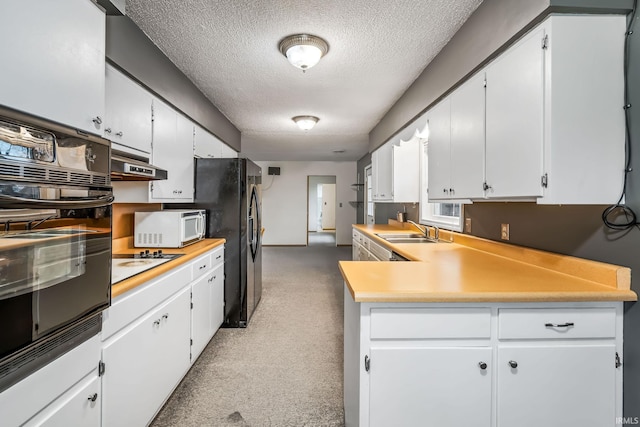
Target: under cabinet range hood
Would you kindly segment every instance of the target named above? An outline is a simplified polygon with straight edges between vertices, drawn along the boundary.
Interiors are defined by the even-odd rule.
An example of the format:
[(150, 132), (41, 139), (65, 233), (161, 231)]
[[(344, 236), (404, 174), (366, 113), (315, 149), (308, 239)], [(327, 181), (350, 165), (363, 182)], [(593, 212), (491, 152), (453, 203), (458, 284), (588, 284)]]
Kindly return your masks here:
[(167, 179), (168, 175), (167, 171), (150, 164), (148, 158), (143, 157), (117, 150), (112, 149), (111, 154), (111, 181), (139, 181), (162, 180)]

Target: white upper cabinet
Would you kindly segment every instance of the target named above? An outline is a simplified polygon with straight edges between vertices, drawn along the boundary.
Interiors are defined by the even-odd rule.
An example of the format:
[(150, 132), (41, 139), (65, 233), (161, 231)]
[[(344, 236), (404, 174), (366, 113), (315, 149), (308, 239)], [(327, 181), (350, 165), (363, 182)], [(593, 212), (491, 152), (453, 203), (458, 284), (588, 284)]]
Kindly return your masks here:
[(550, 17), (514, 44), (487, 66), (427, 112), (429, 131), (428, 154), (429, 201), (457, 199), (534, 200), (541, 204), (614, 204), (621, 193), (624, 174), (625, 143), (623, 98), (623, 55), (625, 20), (624, 16), (570, 15)]
[(373, 201), (393, 201), (392, 188), (392, 171), (393, 167), (392, 160), (392, 146), (391, 142), (387, 142), (372, 153), (372, 157)]
[(484, 162), (485, 134), (485, 78), (484, 73), (479, 73), (465, 83), (451, 95), (451, 185), (449, 195), (451, 199), (466, 199), (482, 197), (483, 193)]
[(420, 193), (419, 167), (420, 151), (420, 140), (416, 135), (408, 141), (400, 141), (401, 144), (392, 146), (392, 153), (393, 201), (397, 203), (415, 203), (419, 201)]
[(539, 204), (614, 204), (622, 189), (624, 165), (623, 56), (625, 21), (624, 16), (551, 16), (487, 67), (486, 110), (486, 198), (535, 198)]
[(427, 116), (429, 132), (428, 145), (428, 174), (429, 200), (456, 200), (483, 197), (484, 168), (485, 112), (484, 106), (485, 102), (484, 73), (479, 73), (430, 110)]
[(0, 51), (2, 75), (0, 82), (0, 102), (5, 106), (94, 134), (102, 135), (105, 104), (105, 14), (92, 0), (26, 0), (2, 2), (3, 23), (0, 27)]
[(626, 27), (626, 17), (611, 15), (604, 16), (587, 15), (583, 16), (554, 16), (547, 20), (545, 28), (548, 38), (545, 61), (545, 122), (544, 168), (547, 184), (544, 188), (544, 195), (537, 203), (557, 204), (561, 203), (578, 204), (611, 204), (617, 201), (622, 191), (625, 163), (624, 79), (624, 42)]
[(486, 176), (487, 196), (495, 198), (538, 197), (543, 195), (541, 181), (543, 166), (542, 160), (543, 136), (544, 50), (542, 45), (545, 34), (544, 28), (537, 28), (487, 67), (486, 72), (487, 83), (486, 102)]
[(151, 152), (152, 130), (152, 106), (153, 96), (145, 89), (112, 66), (107, 63), (106, 68), (106, 107), (104, 137), (114, 142), (142, 152), (147, 155)]
[(223, 143), (212, 134), (195, 124), (194, 145), (194, 156), (200, 158), (221, 158), (222, 156)]
[(428, 112), (428, 125), (429, 133), (427, 147), (428, 169), (427, 167), (428, 180), (427, 180), (429, 200), (448, 199), (451, 186), (451, 106), (450, 97), (447, 97), (439, 103)]
[(178, 113), (162, 101), (154, 98), (153, 103), (153, 133), (152, 164), (168, 170), (168, 180), (151, 182), (151, 202), (181, 202), (193, 200), (194, 180), (194, 172), (193, 149), (194, 127), (192, 122), (184, 116)]

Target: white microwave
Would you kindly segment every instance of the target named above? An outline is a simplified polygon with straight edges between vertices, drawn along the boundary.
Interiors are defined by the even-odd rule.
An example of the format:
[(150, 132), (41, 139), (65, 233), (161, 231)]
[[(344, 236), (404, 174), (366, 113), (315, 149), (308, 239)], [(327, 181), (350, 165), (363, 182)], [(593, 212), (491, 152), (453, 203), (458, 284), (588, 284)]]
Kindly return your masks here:
[(179, 248), (196, 242), (203, 239), (205, 235), (206, 221), (206, 210), (175, 210), (169, 210), (146, 212), (134, 212), (134, 247), (169, 248)]

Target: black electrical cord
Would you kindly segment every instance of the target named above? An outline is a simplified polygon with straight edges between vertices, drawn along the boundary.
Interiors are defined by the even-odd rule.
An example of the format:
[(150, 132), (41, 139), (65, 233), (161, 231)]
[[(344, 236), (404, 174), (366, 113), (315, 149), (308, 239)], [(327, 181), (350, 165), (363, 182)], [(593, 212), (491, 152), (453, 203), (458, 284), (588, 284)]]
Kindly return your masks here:
[[(610, 206), (605, 209), (602, 214), (602, 220), (606, 227), (615, 230), (627, 230), (635, 226), (639, 226), (635, 212), (628, 206), (622, 203), (625, 196), (628, 178), (628, 174), (632, 171), (631, 164), (631, 152), (632, 148), (631, 141), (630, 125), (629, 124), (631, 119), (630, 115), (629, 90), (628, 78), (629, 70), (630, 38), (634, 30), (637, 7), (637, 0), (634, 0), (633, 7), (625, 36), (624, 55), (624, 95), (625, 125), (625, 134), (626, 138), (625, 147), (625, 166), (622, 192), (616, 204)], [(618, 219), (624, 214), (625, 219), (622, 223)]]

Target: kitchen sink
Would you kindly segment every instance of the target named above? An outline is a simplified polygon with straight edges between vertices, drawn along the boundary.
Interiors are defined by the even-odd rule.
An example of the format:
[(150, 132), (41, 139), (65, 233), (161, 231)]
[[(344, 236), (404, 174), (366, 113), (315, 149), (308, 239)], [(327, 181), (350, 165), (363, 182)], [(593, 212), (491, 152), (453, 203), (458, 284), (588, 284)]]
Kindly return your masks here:
[(412, 233), (374, 233), (378, 236), (386, 240), (389, 239), (394, 239), (399, 238), (403, 239), (412, 238), (410, 239), (417, 238), (425, 238), (424, 234)]
[(424, 234), (412, 233), (374, 233), (379, 237), (390, 243), (436, 243), (437, 240), (430, 238), (425, 237)]
[(399, 238), (401, 237), (393, 238), (385, 238), (383, 239), (387, 241), (390, 243), (397, 243), (395, 244), (404, 243), (437, 243), (437, 241), (433, 239), (424, 237), (425, 236), (421, 236), (419, 237), (414, 237), (406, 238), (408, 237)]

